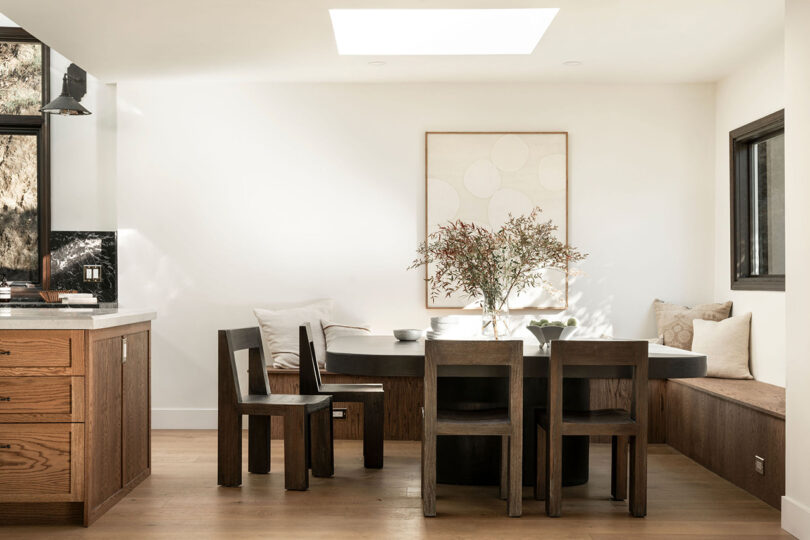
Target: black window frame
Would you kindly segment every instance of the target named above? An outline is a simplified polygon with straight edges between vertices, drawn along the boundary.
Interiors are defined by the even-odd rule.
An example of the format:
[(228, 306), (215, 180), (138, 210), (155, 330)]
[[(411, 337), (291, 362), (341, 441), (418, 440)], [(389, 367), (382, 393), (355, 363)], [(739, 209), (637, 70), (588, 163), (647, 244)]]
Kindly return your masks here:
[[(38, 266), (36, 274), (40, 281), (30, 283), (33, 287), (31, 294), (47, 288), (50, 279), (49, 256), (49, 242), (51, 215), (50, 192), (51, 154), (50, 129), (50, 118), (46, 112), (38, 115), (14, 115), (0, 114), (0, 134), (20, 134), (37, 136), (37, 158), (38, 168), (37, 191), (38, 223)], [(50, 101), (50, 48), (20, 27), (0, 27), (0, 42), (39, 43), (41, 47), (42, 67), (42, 95), (41, 102), (43, 106)], [(14, 296), (26, 296), (15, 291)]]
[(752, 276), (750, 256), (751, 252), (750, 215), (750, 188), (751, 184), (750, 167), (751, 159), (749, 148), (753, 144), (784, 133), (784, 109), (783, 109), (729, 132), (731, 199), (730, 203), (731, 247), (731, 290), (768, 291), (785, 291), (785, 275)]

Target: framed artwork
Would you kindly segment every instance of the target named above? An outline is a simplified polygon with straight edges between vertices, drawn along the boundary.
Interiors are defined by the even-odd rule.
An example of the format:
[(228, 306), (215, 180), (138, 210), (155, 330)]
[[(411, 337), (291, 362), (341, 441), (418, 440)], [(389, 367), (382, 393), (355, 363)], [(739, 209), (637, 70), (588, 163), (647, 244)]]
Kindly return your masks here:
[[(567, 242), (568, 132), (426, 132), (425, 144), (426, 216), (426, 236), (447, 222), (458, 219), (497, 229), (511, 216), (527, 215), (535, 206), (542, 209), (541, 220), (551, 220), (558, 228), (556, 233), (560, 241)], [(564, 271), (550, 269), (544, 274), (549, 286), (525, 292), (510, 300), (510, 309), (566, 309), (568, 301), (568, 278)], [(461, 295), (431, 299), (425, 284), (426, 308), (465, 308), (476, 307), (469, 298)], [(428, 276), (433, 270), (430, 265), (425, 269)]]

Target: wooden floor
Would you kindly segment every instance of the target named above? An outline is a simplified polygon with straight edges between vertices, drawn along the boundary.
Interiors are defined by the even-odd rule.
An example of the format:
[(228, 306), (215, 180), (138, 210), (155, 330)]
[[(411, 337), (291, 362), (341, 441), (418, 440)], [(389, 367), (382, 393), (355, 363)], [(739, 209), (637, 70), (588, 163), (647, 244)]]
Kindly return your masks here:
[(708, 538), (723, 539), (791, 537), (779, 529), (781, 513), (665, 446), (651, 446), (649, 468), (649, 515), (644, 520), (628, 516), (625, 504), (609, 501), (609, 448), (604, 445), (592, 445), (591, 480), (587, 486), (564, 489), (563, 518), (545, 518), (541, 507), (526, 488), (522, 518), (507, 518), (505, 503), (497, 499), (496, 487), (438, 486), (437, 518), (423, 519), (420, 500), (419, 445), (414, 442), (387, 442), (384, 470), (363, 469), (361, 441), (336, 441), (336, 477), (329, 479), (312, 478), (309, 492), (285, 492), (284, 487), (282, 441), (273, 441), (272, 472), (268, 475), (249, 475), (245, 470), (242, 488), (216, 487), (216, 433), (212, 431), (154, 431), (153, 436), (153, 475), (87, 530), (80, 527), (0, 527), (0, 539), (56, 538), (133, 539), (171, 538), (243, 540), (253, 538), (393, 539), (398, 538), (478, 538), (631, 539)]

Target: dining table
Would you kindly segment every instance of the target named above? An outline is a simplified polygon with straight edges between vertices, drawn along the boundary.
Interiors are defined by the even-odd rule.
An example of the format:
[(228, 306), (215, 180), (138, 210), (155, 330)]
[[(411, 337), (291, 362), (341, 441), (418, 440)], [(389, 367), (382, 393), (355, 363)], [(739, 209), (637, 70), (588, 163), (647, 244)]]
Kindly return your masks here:
[[(371, 335), (354, 335), (334, 338), (327, 348), (326, 369), (332, 373), (372, 377), (424, 377), (425, 341), (398, 341), (393, 336)], [(438, 405), (440, 409), (457, 410), (485, 410), (505, 407), (508, 400), (507, 368), (503, 366), (454, 366), (438, 366)], [(496, 485), (499, 479), (501, 445), (498, 437), (440, 436), (437, 443), (437, 479), (441, 484)], [(549, 348), (540, 346), (534, 338), (523, 339), (524, 375), (523, 475), (524, 485), (532, 485), (535, 477), (536, 443), (535, 409), (545, 407)], [(613, 379), (632, 378), (631, 366), (601, 366), (565, 365), (563, 372), (563, 407), (567, 410), (588, 410), (590, 403), (590, 379)], [(697, 378), (706, 376), (707, 360), (705, 355), (650, 342), (649, 347), (649, 379)], [(563, 485), (578, 485), (588, 482), (589, 440), (587, 436), (565, 436), (563, 440)]]

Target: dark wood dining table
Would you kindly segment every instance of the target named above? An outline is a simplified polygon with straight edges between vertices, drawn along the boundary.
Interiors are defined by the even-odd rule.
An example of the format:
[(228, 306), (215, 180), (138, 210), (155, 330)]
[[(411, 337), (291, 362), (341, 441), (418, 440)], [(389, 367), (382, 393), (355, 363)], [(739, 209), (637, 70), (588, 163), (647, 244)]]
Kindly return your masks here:
[[(423, 378), (424, 374), (424, 340), (401, 342), (390, 336), (346, 336), (334, 340), (327, 349), (326, 368), (331, 373), (366, 376)], [(442, 483), (480, 485), (495, 485), (498, 481), (501, 442), (495, 437), (440, 436), (437, 448), (438, 481)], [(438, 372), (439, 380), (438, 396), (440, 408), (460, 410), (485, 409), (503, 407), (508, 399), (506, 368), (493, 366), (441, 366)], [(533, 339), (524, 339), (524, 415), (523, 446), (524, 485), (532, 484), (535, 472), (536, 440), (534, 421), (534, 409), (545, 405), (549, 348), (543, 348)], [(697, 353), (656, 344), (649, 344), (649, 378), (656, 379), (705, 377), (706, 373), (706, 356)], [(587, 410), (590, 402), (589, 379), (631, 378), (630, 367), (596, 366), (577, 366), (564, 367), (564, 408), (571, 410)], [(584, 484), (588, 479), (589, 437), (565, 437), (563, 443), (563, 481), (565, 485)]]

